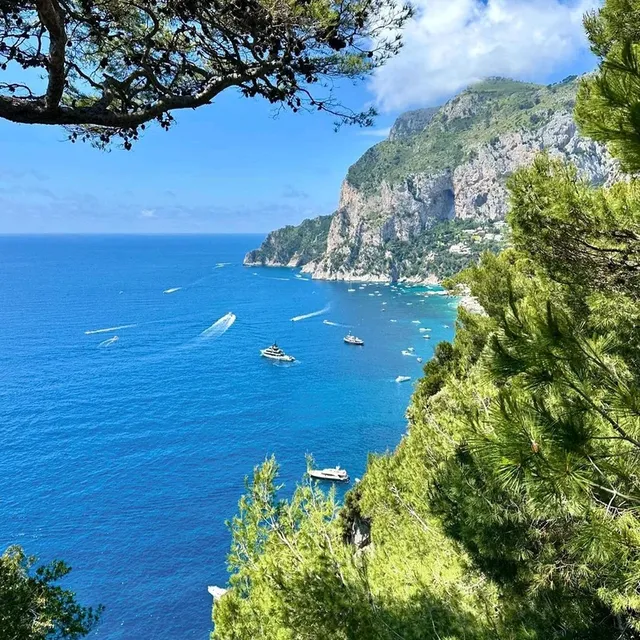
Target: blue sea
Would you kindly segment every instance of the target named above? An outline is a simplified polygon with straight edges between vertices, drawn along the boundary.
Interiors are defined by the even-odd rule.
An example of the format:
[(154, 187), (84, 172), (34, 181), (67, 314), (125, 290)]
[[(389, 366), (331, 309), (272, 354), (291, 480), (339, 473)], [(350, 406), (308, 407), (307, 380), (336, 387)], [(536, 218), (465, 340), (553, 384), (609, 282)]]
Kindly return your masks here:
[[(305, 471), (305, 453), (313, 454), (318, 466), (342, 465), (354, 479), (364, 472), (368, 453), (394, 449), (406, 427), (405, 411), (423, 364), (401, 351), (411, 347), (426, 362), (438, 341), (452, 338), (456, 311), (448, 297), (424, 296), (425, 289), (313, 281), (295, 270), (242, 267), (244, 252), (260, 244), (262, 236), (121, 237), (0, 237), (0, 545), (19, 544), (45, 561), (61, 557), (74, 568), (64, 585), (76, 591), (82, 604), (105, 604), (102, 622), (92, 637), (108, 639), (206, 639), (211, 628), (211, 599), (206, 585), (225, 585), (229, 535), (224, 523), (233, 515), (247, 475), (268, 455), (276, 454), (287, 494)], [(259, 350), (275, 341), (298, 359), (294, 365), (278, 365), (260, 357)], [(366, 341), (363, 348), (345, 345), (342, 339), (349, 329)], [(412, 376), (411, 383), (395, 383), (397, 375)]]

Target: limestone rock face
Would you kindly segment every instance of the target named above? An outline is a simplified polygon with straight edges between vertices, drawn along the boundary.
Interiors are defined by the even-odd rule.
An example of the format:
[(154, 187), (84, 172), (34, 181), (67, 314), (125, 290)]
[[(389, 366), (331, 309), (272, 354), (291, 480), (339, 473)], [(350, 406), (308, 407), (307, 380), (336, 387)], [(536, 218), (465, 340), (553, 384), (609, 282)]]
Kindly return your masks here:
[(531, 131), (512, 132), (499, 137), (493, 144), (484, 145), (478, 149), (476, 158), (457, 167), (454, 172), (453, 179), (455, 198), (455, 216), (460, 219), (503, 220), (507, 212), (507, 194), (504, 181), (518, 168), (530, 164), (538, 153), (545, 150), (551, 155), (575, 164), (581, 175), (596, 185), (609, 185), (621, 177), (616, 161), (611, 158), (602, 145), (578, 135), (575, 123), (569, 112), (557, 112), (549, 122), (539, 129)]
[[(339, 205), (330, 225), (325, 254), (322, 258), (304, 266), (303, 270), (315, 278), (342, 280), (406, 280), (403, 267), (384, 249), (393, 241), (408, 242), (427, 231), (437, 221), (451, 219), (483, 221), (503, 221), (509, 207), (505, 181), (517, 168), (530, 164), (540, 151), (547, 150), (550, 154), (575, 164), (581, 175), (596, 185), (609, 185), (622, 177), (618, 166), (602, 145), (579, 136), (571, 114), (565, 111), (555, 113), (549, 122), (537, 129), (507, 133), (477, 148), (471, 159), (452, 169), (411, 175), (395, 185), (382, 182), (377, 193), (369, 194), (361, 192), (347, 181), (343, 182)], [(472, 111), (473, 104), (466, 99), (446, 110), (451, 116), (462, 117)], [(421, 277), (412, 276), (411, 281), (428, 280), (430, 273), (427, 264)]]
[[(440, 108), (411, 111), (399, 117), (388, 139), (368, 150), (351, 169), (342, 185), (338, 208), (326, 225), (326, 241), (313, 243), (314, 251), (295, 251), (283, 252), (277, 231), (266, 240), (268, 250), (260, 252), (261, 264), (270, 264), (268, 257), (277, 257), (276, 263), (300, 266), (314, 278), (338, 280), (433, 282), (473, 260), (492, 242), (494, 249), (504, 237), (500, 230), (508, 208), (507, 179), (518, 168), (528, 165), (542, 151), (576, 165), (581, 176), (595, 185), (609, 185), (623, 177), (618, 165), (601, 145), (579, 135), (572, 114), (577, 82), (571, 78), (562, 83), (546, 87), (493, 78), (456, 96)], [(454, 232), (442, 233), (448, 222)]]

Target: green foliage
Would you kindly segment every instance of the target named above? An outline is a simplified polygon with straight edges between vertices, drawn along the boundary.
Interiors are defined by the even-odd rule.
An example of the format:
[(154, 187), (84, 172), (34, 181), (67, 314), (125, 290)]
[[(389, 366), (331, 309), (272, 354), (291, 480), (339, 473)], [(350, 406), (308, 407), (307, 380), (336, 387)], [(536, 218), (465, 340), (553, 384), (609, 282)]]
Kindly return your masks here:
[[(486, 251), (478, 263), (447, 281), (451, 287), (464, 287), (481, 303), (483, 315), (460, 310), (453, 344), (439, 343), (407, 410), (409, 429), (392, 455), (370, 456), (367, 472), (339, 513), (332, 494), (327, 498), (305, 482), (288, 503), (278, 503), (278, 513), (297, 513), (286, 541), (279, 536), (280, 527), (268, 521), (258, 525), (259, 535), (234, 526), (234, 542), (260, 540), (260, 549), (250, 564), (241, 559), (232, 566), (234, 574), (247, 576), (242, 592), (235, 585), (215, 608), (216, 638), (412, 638), (424, 640), (637, 640), (640, 636), (640, 425), (639, 186), (636, 177), (609, 188), (595, 188), (579, 179), (575, 170), (543, 155), (510, 178), (512, 246), (497, 255)], [(607, 0), (604, 9), (586, 20), (594, 51), (604, 58), (599, 75), (582, 86), (577, 108), (583, 126), (608, 143), (628, 166), (639, 168), (638, 79), (634, 74), (638, 3), (634, 0)], [(495, 93), (525, 115), (542, 95), (530, 95), (528, 86), (507, 87), (493, 81), (463, 95), (456, 129), (470, 136), (476, 127), (474, 105), (489, 105)], [(267, 481), (257, 471), (258, 493), (274, 494), (275, 469), (270, 461)], [(564, 101), (574, 82), (570, 79), (544, 90)], [(366, 523), (370, 544), (357, 545), (354, 530)], [(387, 176), (400, 175), (407, 165), (401, 153)], [(443, 122), (436, 117), (416, 140)], [(376, 150), (376, 162), (393, 148)], [(451, 228), (435, 232), (450, 241)], [(238, 617), (227, 615), (232, 604)]]
[(16, 122), (67, 126), (71, 131), (71, 139), (89, 139), (102, 147), (118, 135), (127, 150), (148, 122), (158, 121), (165, 129), (172, 125), (172, 111), (209, 105), (218, 94), (233, 87), (246, 97), (258, 96), (296, 112), (302, 109), (327, 111), (343, 122), (370, 125), (374, 110), (358, 113), (341, 106), (332, 93), (329, 81), (339, 77), (362, 78), (398, 52), (402, 42), (398, 30), (411, 14), (411, 7), (388, 0), (334, 2), (330, 0), (222, 0), (213, 4), (208, 0), (156, 0), (144, 2), (65, 0), (15, 0), (3, 3), (0, 15), (0, 68), (12, 70), (11, 77), (0, 83), (0, 117)]
[(289, 263), (293, 257), (297, 255), (299, 264), (304, 264), (317, 259), (322, 256), (326, 248), (327, 238), (332, 217), (329, 215), (305, 220), (297, 226), (289, 225), (270, 233), (262, 244), (259, 249), (250, 252), (244, 261), (254, 263), (275, 263), (285, 265)]
[(349, 170), (347, 178), (352, 185), (366, 192), (372, 192), (378, 189), (381, 182), (397, 183), (411, 174), (452, 169), (471, 157), (479, 145), (498, 142), (500, 134), (517, 130), (526, 130), (544, 125), (559, 109), (572, 109), (577, 87), (576, 79), (571, 77), (562, 82), (548, 87), (500, 78), (492, 78), (474, 85), (455, 98), (431, 118), (427, 126), (417, 134), (384, 141), (369, 149)]
[(512, 212), (509, 217), (515, 242), (523, 246), (555, 279), (569, 284), (587, 286), (594, 280), (611, 291), (623, 291), (637, 299), (640, 295), (640, 187), (637, 181), (619, 183), (608, 189), (593, 190), (587, 182), (577, 179), (576, 169), (543, 156), (538, 157), (531, 168), (519, 170), (509, 181), (511, 196)]
[[(424, 278), (428, 274), (434, 274), (440, 279), (448, 277), (476, 262), (484, 251), (497, 252), (506, 245), (507, 239), (501, 224), (496, 225), (492, 222), (479, 223), (473, 220), (450, 219), (436, 222), (421, 234), (414, 237), (410, 241), (394, 240), (383, 245), (377, 258), (370, 267), (373, 272), (388, 272), (401, 265), (403, 277), (408, 278), (415, 276)], [(464, 253), (451, 252), (450, 248), (456, 244), (464, 246)], [(476, 229), (478, 233), (470, 233)]]
[(0, 558), (0, 637), (7, 640), (74, 640), (86, 636), (96, 624), (102, 611), (102, 607), (94, 609), (81, 606), (76, 601), (73, 593), (54, 584), (68, 574), (71, 569), (61, 561), (54, 561), (47, 565), (36, 566), (37, 558), (26, 556), (20, 547), (13, 546), (8, 548)]
[[(369, 546), (354, 555), (352, 545), (345, 543), (333, 491), (327, 496), (315, 483), (306, 479), (296, 490), (288, 503), (277, 498), (277, 464), (271, 459), (255, 469), (253, 479), (239, 505), (239, 515), (230, 523), (233, 539), (229, 560), (231, 589), (214, 606), (215, 637), (227, 640), (248, 638), (311, 640), (327, 637), (343, 640), (360, 638), (390, 640), (402, 637), (411, 640), (426, 638), (489, 638), (488, 628), (475, 618), (491, 600), (492, 594), (481, 589), (484, 599), (457, 584), (456, 579), (464, 569), (457, 552), (436, 528), (425, 527), (420, 534), (425, 550), (431, 549), (428, 558), (420, 557), (420, 549), (412, 549), (412, 539), (399, 538), (400, 545), (386, 547), (382, 538), (372, 546), (382, 545), (374, 555)], [(411, 520), (410, 510), (400, 506), (402, 518)], [(411, 575), (401, 571), (407, 561), (411, 561)], [(447, 567), (447, 559), (456, 564)], [(422, 567), (423, 560), (431, 561)]]
[[(484, 308), (485, 315), (460, 311), (454, 343), (439, 344), (416, 389), (408, 412), (409, 428), (393, 455), (371, 456), (365, 476), (348, 497), (340, 514), (332, 496), (324, 498), (306, 483), (278, 511), (297, 514), (286, 542), (279, 537), (277, 524), (260, 525), (260, 553), (233, 565), (234, 575), (248, 576), (239, 592), (236, 586), (215, 606), (216, 638), (296, 638), (300, 637), (377, 638), (548, 640), (633, 640), (640, 635), (640, 315), (637, 278), (637, 181), (596, 189), (578, 179), (574, 170), (541, 156), (530, 168), (518, 171), (510, 181), (513, 246), (497, 255), (487, 251), (478, 263), (450, 280), (450, 286), (466, 286)], [(366, 523), (370, 544), (357, 547), (355, 531)], [(226, 614), (233, 603), (236, 618)]]
[(612, 154), (620, 159), (623, 166), (627, 171), (636, 172), (640, 167), (640, 2), (636, 0), (608, 0), (599, 11), (588, 14), (584, 22), (594, 53), (601, 58), (598, 72), (582, 81), (578, 94), (575, 113), (576, 120), (582, 133), (607, 144)]

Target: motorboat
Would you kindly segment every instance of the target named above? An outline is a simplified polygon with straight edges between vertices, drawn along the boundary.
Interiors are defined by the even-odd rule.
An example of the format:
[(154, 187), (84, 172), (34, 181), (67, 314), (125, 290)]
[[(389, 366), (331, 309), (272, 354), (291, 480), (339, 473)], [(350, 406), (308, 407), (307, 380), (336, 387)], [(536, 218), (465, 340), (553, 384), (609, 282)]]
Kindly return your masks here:
[(316, 469), (312, 469), (308, 471), (309, 476), (316, 479), (327, 480), (342, 482), (349, 482), (349, 477), (347, 471), (337, 466), (334, 468)]
[(271, 346), (261, 350), (260, 352), (263, 357), (278, 361), (285, 362), (292, 362), (296, 359), (292, 356), (287, 354), (275, 343)]
[(398, 376), (395, 380), (395, 382), (400, 383), (408, 381), (411, 379), (410, 376)]
[(349, 332), (343, 339), (345, 343), (358, 346), (363, 346), (365, 342), (361, 339), (353, 335)]

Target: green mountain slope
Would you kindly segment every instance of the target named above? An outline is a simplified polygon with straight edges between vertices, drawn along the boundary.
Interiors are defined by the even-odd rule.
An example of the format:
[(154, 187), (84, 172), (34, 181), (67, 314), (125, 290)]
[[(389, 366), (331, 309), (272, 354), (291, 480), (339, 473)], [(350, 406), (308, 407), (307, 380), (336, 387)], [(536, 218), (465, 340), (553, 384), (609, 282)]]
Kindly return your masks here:
[(578, 83), (574, 76), (559, 83), (545, 86), (492, 78), (468, 88), (441, 107), (408, 112), (398, 118), (388, 139), (372, 147), (350, 168), (342, 187), (338, 208), (329, 222), (304, 222), (299, 229), (290, 227), (270, 235), (260, 249), (247, 255), (246, 263), (301, 266), (316, 279), (399, 281), (411, 283), (439, 280), (474, 262), (484, 250), (499, 250), (508, 240), (502, 223), (507, 210), (506, 180), (517, 168), (530, 164), (541, 149), (574, 164), (592, 184), (608, 184), (618, 178), (618, 167), (602, 146), (578, 135), (572, 114)]
[(300, 225), (290, 225), (269, 233), (259, 249), (249, 252), (245, 258), (245, 264), (281, 266), (305, 264), (319, 258), (325, 251), (328, 232), (331, 221), (331, 215), (304, 220)]
[(573, 76), (558, 84), (547, 86), (518, 82), (501, 78), (493, 78), (474, 85), (456, 97), (434, 115), (425, 129), (412, 136), (382, 141), (367, 151), (348, 171), (347, 179), (352, 186), (367, 192), (375, 191), (383, 181), (394, 184), (413, 174), (436, 171), (457, 166), (472, 157), (474, 149), (508, 132), (538, 128), (550, 119), (558, 110), (573, 110), (577, 85)]

